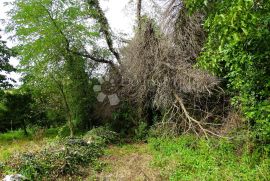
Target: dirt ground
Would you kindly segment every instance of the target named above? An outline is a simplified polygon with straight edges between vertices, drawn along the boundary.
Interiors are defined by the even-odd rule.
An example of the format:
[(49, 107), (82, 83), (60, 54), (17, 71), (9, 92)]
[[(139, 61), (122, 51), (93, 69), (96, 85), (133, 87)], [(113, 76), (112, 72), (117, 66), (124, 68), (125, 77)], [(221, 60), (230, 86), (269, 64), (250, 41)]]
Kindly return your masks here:
[(163, 180), (158, 170), (151, 167), (151, 162), (152, 158), (147, 151), (147, 146), (144, 144), (134, 144), (136, 145), (131, 145), (120, 147), (114, 147), (116, 146), (111, 147), (107, 150), (105, 156), (101, 157), (101, 162), (105, 164), (105, 169), (92, 178), (90, 176), (89, 180), (120, 181), (159, 181)]

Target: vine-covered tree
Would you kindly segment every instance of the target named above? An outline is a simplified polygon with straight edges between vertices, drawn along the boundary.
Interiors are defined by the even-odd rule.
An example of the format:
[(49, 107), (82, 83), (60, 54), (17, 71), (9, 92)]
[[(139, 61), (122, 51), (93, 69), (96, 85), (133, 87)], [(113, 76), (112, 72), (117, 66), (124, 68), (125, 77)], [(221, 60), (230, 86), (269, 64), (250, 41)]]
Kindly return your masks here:
[(270, 65), (269, 61), (270, 53), (270, 2), (269, 0), (264, 1), (260, 0), (256, 1), (250, 0), (227, 0), (221, 1), (187, 0), (184, 1), (189, 9), (193, 11), (200, 11), (206, 13), (206, 18), (204, 24), (204, 28), (208, 35), (203, 51), (199, 59), (200, 66), (211, 71), (217, 75), (224, 78), (227, 83), (227, 87), (232, 94), (233, 99), (232, 103), (236, 106), (241, 109), (253, 129), (253, 137), (257, 141), (267, 144), (270, 140), (270, 101), (269, 97), (270, 93)]
[[(16, 0), (13, 4), (13, 9), (9, 12), (11, 19), (7, 30), (16, 31), (15, 36), (20, 44), (16, 48), (20, 56), (20, 60), (21, 69), (27, 77), (27, 81), (24, 86), (44, 81), (51, 88), (57, 90), (61, 98), (62, 106), (65, 110), (66, 117), (72, 136), (74, 127), (81, 129), (92, 127), (92, 122), (89, 113), (89, 104), (91, 104), (87, 98), (89, 97), (89, 76), (87, 72), (92, 72), (93, 69), (101, 63), (107, 64), (111, 68), (119, 75), (119, 70), (117, 66), (120, 62), (120, 55), (114, 47), (112, 36), (108, 22), (99, 4), (99, 0), (84, 0), (86, 1), (72, 0)], [(33, 85), (32, 89), (37, 87)]]

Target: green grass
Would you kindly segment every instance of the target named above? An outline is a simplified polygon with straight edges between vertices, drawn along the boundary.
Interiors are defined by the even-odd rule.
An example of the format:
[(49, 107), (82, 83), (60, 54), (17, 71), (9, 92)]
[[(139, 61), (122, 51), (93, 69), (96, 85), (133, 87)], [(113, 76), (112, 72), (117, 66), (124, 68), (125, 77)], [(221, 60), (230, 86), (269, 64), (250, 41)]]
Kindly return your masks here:
[[(25, 135), (23, 130), (21, 129), (0, 134), (0, 144), (11, 143), (9, 142), (23, 140), (29, 140), (37, 138), (35, 137), (42, 138), (51, 138), (57, 136), (59, 128), (40, 129), (38, 128), (29, 128), (28, 130), (27, 128), (28, 135)], [(41, 135), (38, 135), (39, 134)]]
[(248, 180), (252, 181), (257, 180), (270, 180), (269, 172), (270, 168), (270, 158), (260, 158), (256, 153), (248, 154), (247, 151), (239, 150), (236, 145), (224, 140), (213, 139), (209, 141), (202, 138), (198, 139), (192, 136), (182, 136), (182, 137), (175, 139), (158, 138), (149, 140), (149, 145), (154, 159), (152, 163), (154, 167), (160, 168), (163, 177), (173, 181), (184, 180), (198, 180), (203, 181), (214, 180), (212, 181), (221, 180), (242, 180)]
[[(202, 138), (197, 138), (193, 136), (186, 135), (178, 138), (150, 138), (147, 144), (138, 143), (136, 144), (130, 144), (110, 145), (105, 151), (106, 164), (97, 160), (98, 164), (94, 164), (94, 170), (102, 171), (109, 174), (120, 168), (123, 163), (131, 156), (137, 157), (138, 154), (152, 159), (149, 166), (152, 170), (157, 170), (163, 179), (163, 180), (182, 181), (188, 180), (193, 181), (197, 180), (204, 181), (229, 180), (236, 181), (241, 180), (259, 181), (270, 180), (269, 172), (270, 168), (270, 160), (268, 155), (257, 154), (252, 146), (243, 146), (243, 143), (213, 138), (209, 140)], [(10, 156), (16, 153), (29, 152), (36, 152), (42, 150), (45, 145), (56, 137), (58, 132), (57, 127), (52, 129), (40, 131), (29, 130), (30, 136), (25, 136), (21, 130), (0, 134), (0, 164), (8, 160)]]
[(15, 131), (11, 131), (4, 133), (0, 134), (0, 162), (3, 162), (9, 159), (12, 154), (30, 151), (31, 152), (37, 151), (41, 149), (47, 141), (47, 139), (52, 139), (56, 137), (58, 132), (58, 128), (54, 128), (46, 129), (42, 131), (38, 129), (36, 129), (30, 128), (32, 129), (28, 129), (28, 131), (29, 135), (25, 135), (23, 130), (20, 129)]
[(15, 140), (19, 140), (27, 138), (29, 138), (29, 136), (24, 135), (24, 134), (23, 130), (18, 130), (14, 131), (10, 131), (5, 133), (0, 134), (0, 143), (9, 142)]

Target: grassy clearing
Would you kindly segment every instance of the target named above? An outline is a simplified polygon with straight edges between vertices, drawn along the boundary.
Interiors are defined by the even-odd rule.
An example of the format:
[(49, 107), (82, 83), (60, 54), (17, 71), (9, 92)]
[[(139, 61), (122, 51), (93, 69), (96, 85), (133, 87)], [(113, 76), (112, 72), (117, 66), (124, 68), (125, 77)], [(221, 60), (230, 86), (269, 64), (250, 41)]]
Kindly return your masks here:
[(15, 140), (19, 140), (24, 139), (29, 137), (27, 136), (25, 136), (23, 130), (17, 130), (15, 131), (11, 131), (6, 133), (0, 134), (0, 142), (1, 144)]
[(22, 130), (11, 131), (6, 133), (0, 134), (0, 162), (3, 162), (9, 159), (11, 155), (12, 155), (25, 152), (35, 152), (41, 149), (46, 143), (49, 139), (53, 139), (57, 134), (57, 128), (52, 128), (50, 129), (45, 129), (41, 130), (37, 129), (29, 129), (28, 131), (29, 135), (26, 136)]
[[(54, 148), (58, 148), (60, 157), (54, 154), (42, 152), (51, 140), (45, 137), (53, 138), (56, 130), (51, 130), (48, 134), (42, 133), (43, 137), (39, 139), (34, 139), (30, 136), (26, 137), (20, 132), (8, 133), (0, 136), (0, 163), (12, 158), (11, 155), (24, 152), (31, 153), (43, 153), (36, 156), (35, 164), (27, 165), (27, 168), (33, 169), (33, 165), (40, 162), (40, 165), (46, 166), (46, 169), (53, 164), (57, 166), (67, 162), (67, 158), (71, 165), (76, 164), (76, 168), (79, 168), (78, 173), (85, 173), (83, 174), (74, 174), (70, 176), (59, 176), (56, 180), (67, 180), (72, 178), (74, 180), (119, 180), (123, 181), (128, 180), (156, 180), (170, 180), (174, 181), (183, 180), (188, 180), (192, 181), (199, 180), (251, 180), (249, 181), (258, 180), (270, 180), (269, 172), (270, 168), (270, 160), (267, 156), (263, 157), (255, 152), (251, 153), (250, 147), (243, 147), (238, 144), (223, 140), (216, 139), (206, 140), (203, 138), (197, 138), (193, 136), (184, 136), (177, 138), (149, 138), (148, 144), (144, 143), (122, 144), (121, 145), (111, 144), (111, 140), (107, 138), (110, 133), (100, 129), (94, 129), (84, 136), (87, 142), (109, 143), (111, 146), (105, 147), (104, 154), (101, 158), (95, 157), (89, 162), (81, 162), (84, 164), (77, 164), (86, 159), (76, 153), (86, 153), (86, 158), (90, 158), (93, 153), (100, 154), (101, 150), (97, 149), (89, 152), (89, 148), (82, 150), (78, 144), (78, 149), (72, 146), (68, 150), (74, 150), (74, 154), (70, 158), (70, 152), (61, 151), (63, 141), (55, 143)], [(69, 167), (67, 173), (74, 171), (73, 167)], [(44, 154), (48, 160), (44, 159)]]
[(152, 164), (161, 170), (162, 176), (168, 180), (209, 180), (248, 180), (252, 181), (257, 180), (270, 180), (269, 172), (270, 168), (270, 158), (261, 158), (254, 153), (249, 155), (247, 150), (242, 150), (241, 154), (235, 145), (227, 141), (214, 139), (209, 141), (202, 139), (197, 139), (192, 136), (183, 136), (176, 139), (150, 139), (149, 144), (153, 158), (154, 158)]

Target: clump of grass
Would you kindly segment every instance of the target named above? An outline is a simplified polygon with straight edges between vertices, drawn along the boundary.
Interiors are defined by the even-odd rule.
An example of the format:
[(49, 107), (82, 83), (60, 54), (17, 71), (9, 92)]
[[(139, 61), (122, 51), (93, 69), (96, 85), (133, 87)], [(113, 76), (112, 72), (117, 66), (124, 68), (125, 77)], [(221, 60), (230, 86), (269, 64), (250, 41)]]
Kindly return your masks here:
[(260, 159), (256, 153), (249, 153), (246, 151), (240, 154), (237, 151), (235, 144), (228, 142), (230, 141), (213, 139), (211, 140), (199, 139), (192, 136), (182, 136), (182, 137), (173, 139), (161, 138), (150, 139), (149, 143), (151, 151), (154, 157), (153, 166), (160, 168), (162, 173), (163, 177), (172, 180), (269, 180), (270, 159), (268, 158)]

